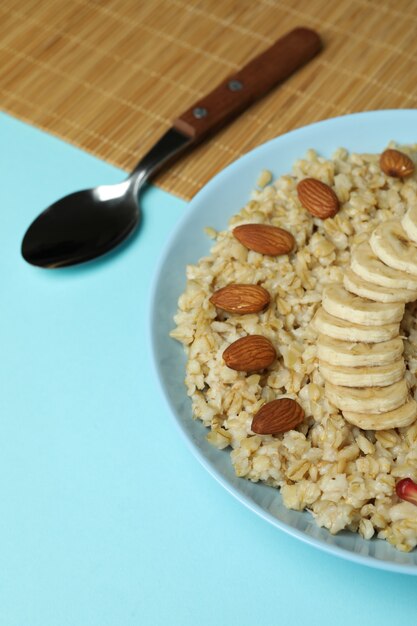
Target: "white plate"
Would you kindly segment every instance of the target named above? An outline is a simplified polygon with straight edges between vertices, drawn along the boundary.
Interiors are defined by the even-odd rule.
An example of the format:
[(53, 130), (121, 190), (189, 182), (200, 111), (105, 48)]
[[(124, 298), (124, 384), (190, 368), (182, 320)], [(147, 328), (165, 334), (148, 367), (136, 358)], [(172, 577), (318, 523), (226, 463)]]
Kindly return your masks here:
[(182, 346), (169, 338), (178, 299), (185, 287), (185, 265), (197, 262), (200, 257), (207, 254), (212, 243), (203, 232), (205, 225), (224, 230), (230, 217), (246, 204), (261, 169), (268, 169), (278, 176), (290, 171), (293, 161), (303, 156), (308, 148), (314, 148), (325, 156), (331, 156), (335, 149), (342, 146), (356, 152), (380, 152), (390, 140), (406, 143), (417, 142), (417, 110), (395, 110), (361, 113), (328, 120), (299, 129), (266, 143), (230, 165), (213, 179), (192, 201), (188, 211), (169, 241), (162, 258), (155, 279), (151, 309), (152, 343), (157, 372), (164, 392), (177, 422), (198, 458), (209, 472), (236, 498), (260, 516), (280, 529), (309, 544), (338, 556), (366, 565), (388, 570), (417, 575), (417, 550), (410, 553), (399, 552), (383, 540), (364, 540), (357, 534), (342, 532), (334, 536), (324, 529), (318, 528), (309, 513), (289, 510), (284, 507), (278, 490), (235, 477), (228, 450), (219, 451), (206, 442), (207, 429), (199, 422), (192, 419), (191, 404), (184, 387), (185, 356)]

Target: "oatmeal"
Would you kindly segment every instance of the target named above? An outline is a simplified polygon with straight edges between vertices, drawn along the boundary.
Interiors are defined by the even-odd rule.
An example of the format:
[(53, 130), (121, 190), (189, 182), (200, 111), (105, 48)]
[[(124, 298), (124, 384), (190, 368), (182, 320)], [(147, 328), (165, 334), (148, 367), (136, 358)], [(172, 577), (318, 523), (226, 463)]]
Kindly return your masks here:
[[(254, 191), (248, 204), (230, 220), (229, 230), (209, 233), (216, 239), (209, 255), (187, 269), (187, 288), (180, 297), (172, 336), (183, 344), (187, 353), (186, 388), (192, 402), (193, 415), (209, 428), (208, 440), (219, 449), (229, 448), (236, 475), (254, 481), (261, 481), (280, 489), (285, 506), (298, 510), (308, 509), (318, 524), (333, 533), (346, 529), (359, 533), (366, 539), (376, 536), (387, 540), (400, 550), (409, 551), (417, 545), (417, 506), (401, 500), (396, 493), (396, 484), (403, 478), (417, 479), (417, 421), (403, 427), (377, 430), (360, 428), (346, 420), (338, 406), (344, 406), (347, 412), (373, 405), (365, 390), (352, 385), (352, 394), (343, 394), (346, 371), (338, 371), (339, 384), (332, 380), (334, 372), (329, 372), (327, 385), (318, 363), (324, 354), (334, 354), (343, 338), (326, 337), (318, 344), (318, 333), (311, 321), (317, 315), (334, 317), (322, 309), (323, 291), (327, 300), (340, 308), (338, 291), (329, 285), (354, 285), (358, 289), (369, 289), (351, 265), (352, 251), (369, 244), (370, 236), (380, 224), (390, 221), (401, 221), (407, 212), (417, 212), (417, 177), (408, 171), (406, 178), (394, 177), (382, 169), (377, 154), (351, 154), (340, 148), (331, 159), (324, 159), (311, 150), (293, 166), (292, 172), (271, 183), (265, 176), (264, 188)], [(409, 283), (395, 286), (402, 292), (405, 307), (386, 306), (381, 309), (394, 320), (376, 327), (386, 343), (385, 349), (402, 358), (404, 364), (391, 373), (391, 393), (380, 391), (387, 409), (395, 405), (391, 397), (394, 392), (404, 399), (417, 400), (417, 365), (416, 276), (411, 276)], [(276, 358), (260, 371), (240, 371), (227, 366), (222, 354), (235, 342), (247, 336), (264, 337), (276, 352)], [(294, 240), (294, 251), (273, 256), (248, 248), (233, 235), (233, 229), (244, 224), (268, 225), (287, 231)], [(253, 420), (265, 405), (283, 398), (292, 399), (301, 407), (304, 417), (302, 422), (279, 434), (258, 434), (252, 428)], [(263, 305), (241, 312), (219, 308), (212, 294), (234, 284), (259, 286), (269, 294)], [(302, 206), (297, 191), (298, 182), (314, 178), (332, 189), (340, 205), (337, 212), (319, 216)], [(355, 356), (345, 345), (341, 352), (345, 370), (359, 356), (367, 364), (365, 350), (360, 348)], [(417, 146), (401, 148), (401, 154), (412, 160)], [(381, 353), (381, 343), (371, 343), (372, 350)], [(396, 333), (390, 333), (385, 327), (396, 324)], [(371, 286), (374, 294), (379, 294), (379, 286)], [(261, 294), (254, 293), (254, 300), (261, 301)]]

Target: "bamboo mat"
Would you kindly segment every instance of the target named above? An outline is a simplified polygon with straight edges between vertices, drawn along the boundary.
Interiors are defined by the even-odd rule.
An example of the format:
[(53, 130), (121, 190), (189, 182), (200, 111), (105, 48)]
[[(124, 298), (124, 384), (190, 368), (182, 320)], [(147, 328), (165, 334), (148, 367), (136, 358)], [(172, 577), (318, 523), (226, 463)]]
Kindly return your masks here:
[(317, 29), (326, 44), (323, 53), (215, 137), (158, 177), (157, 185), (186, 199), (191, 198), (214, 174), (247, 151), (273, 137), (300, 126), (322, 119), (356, 111), (386, 108), (414, 108), (417, 103), (416, 63), (417, 59), (417, 3), (411, 0), (233, 0), (2, 0), (0, 7), (0, 99), (3, 110), (50, 132), (128, 171), (169, 126), (174, 118), (223, 79), (290, 29), (301, 25)]

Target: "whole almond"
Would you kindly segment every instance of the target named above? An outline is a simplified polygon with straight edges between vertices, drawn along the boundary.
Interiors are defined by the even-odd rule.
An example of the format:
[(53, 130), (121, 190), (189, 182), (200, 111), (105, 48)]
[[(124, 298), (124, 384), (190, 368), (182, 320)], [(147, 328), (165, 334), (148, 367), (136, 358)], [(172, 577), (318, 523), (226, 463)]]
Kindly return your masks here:
[(281, 398), (269, 402), (263, 405), (253, 418), (251, 428), (253, 432), (264, 435), (268, 434), (273, 435), (288, 431), (294, 428), (303, 421), (305, 415), (301, 406), (294, 400), (290, 398)]
[(233, 233), (234, 237), (243, 245), (247, 248), (254, 251), (265, 255), (276, 256), (290, 253), (294, 249), (295, 241), (293, 235), (284, 229), (270, 225), (262, 224), (244, 224), (234, 228)]
[(314, 178), (305, 178), (298, 183), (297, 188), (298, 197), (303, 207), (314, 216), (323, 219), (332, 217), (339, 211), (339, 201), (337, 196), (333, 189), (321, 181)]
[(233, 342), (223, 353), (223, 359), (228, 367), (237, 371), (251, 372), (260, 371), (272, 364), (276, 357), (276, 352), (274, 347), (268, 339), (260, 335), (249, 335)]
[(414, 163), (408, 156), (400, 151), (393, 149), (387, 149), (380, 155), (380, 166), (383, 172), (388, 176), (400, 178), (405, 177), (413, 173), (414, 169)]
[(230, 313), (246, 314), (259, 312), (266, 308), (269, 304), (270, 300), (270, 295), (268, 291), (261, 286), (250, 284), (230, 284), (218, 290), (210, 297), (210, 301), (213, 305)]

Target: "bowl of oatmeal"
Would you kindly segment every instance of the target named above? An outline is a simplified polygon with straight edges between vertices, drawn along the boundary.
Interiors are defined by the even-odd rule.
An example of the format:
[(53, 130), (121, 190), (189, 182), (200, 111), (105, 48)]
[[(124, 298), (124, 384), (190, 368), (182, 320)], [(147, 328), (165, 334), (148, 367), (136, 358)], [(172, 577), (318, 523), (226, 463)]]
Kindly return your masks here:
[[(397, 150), (412, 162), (417, 161), (417, 137), (412, 136), (417, 112), (404, 110), (362, 113), (324, 121), (279, 137), (244, 156), (213, 179), (191, 202), (189, 210), (167, 246), (156, 275), (151, 316), (153, 352), (158, 376), (174, 417), (198, 458), (213, 476), (240, 501), (280, 529), (323, 550), (371, 566), (413, 574), (417, 574), (417, 506), (398, 496), (397, 484), (404, 479), (417, 481), (417, 423), (413, 412), (417, 386), (417, 326), (412, 282), (394, 287), (402, 290), (402, 304), (390, 304), (389, 286), (373, 288), (381, 303), (363, 311), (363, 294), (356, 289), (355, 250), (378, 243), (376, 235), (384, 224), (401, 224), (408, 210), (417, 205), (417, 173), (396, 176), (381, 167), (380, 155), (387, 149)], [(289, 233), (293, 246), (279, 253), (260, 251), (235, 235), (248, 225)], [(326, 215), (317, 215), (302, 201), (299, 184), (308, 180), (317, 181), (334, 194), (338, 207)], [(229, 285), (254, 285), (263, 291), (248, 294), (256, 300), (266, 291), (269, 299), (257, 308), (228, 311), (222, 308), (222, 289), (233, 299)], [(299, 406), (297, 419), (276, 432), (255, 425), (278, 400)], [(269, 357), (252, 369), (244, 360), (252, 352)], [(351, 344), (360, 345), (353, 357), (362, 359), (351, 378)], [(380, 362), (374, 363), (368, 355), (370, 345), (377, 346)], [(333, 328), (328, 310), (346, 318)], [(356, 298), (343, 297), (347, 279)], [(377, 342), (395, 355), (388, 362)], [(329, 354), (338, 354), (342, 361), (328, 365)], [(347, 327), (352, 336), (339, 336), (340, 326)], [(235, 342), (257, 337), (253, 346)], [(282, 413), (273, 413), (273, 419), (282, 421)], [(235, 346), (232, 360), (225, 359)]]

